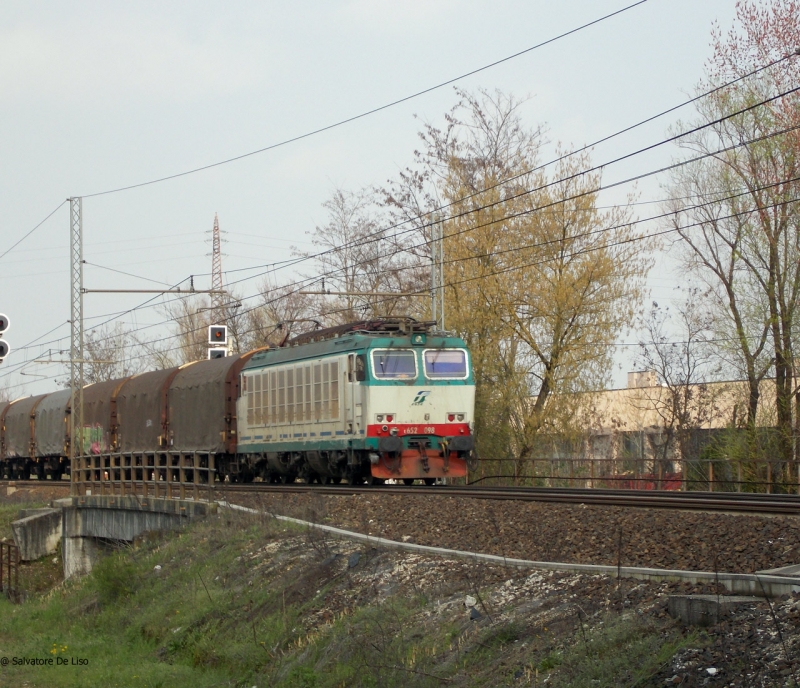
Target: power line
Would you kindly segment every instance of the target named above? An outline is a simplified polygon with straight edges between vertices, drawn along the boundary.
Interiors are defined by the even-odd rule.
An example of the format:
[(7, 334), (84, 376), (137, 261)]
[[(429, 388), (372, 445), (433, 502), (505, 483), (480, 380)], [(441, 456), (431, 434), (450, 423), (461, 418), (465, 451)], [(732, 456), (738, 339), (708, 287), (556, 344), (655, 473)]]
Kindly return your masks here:
[(166, 286), (171, 289), (173, 287), (167, 283), (120, 270), (97, 264), (85, 260), (82, 262), (86, 265), (135, 278)]
[[(612, 247), (631, 243), (645, 239), (702, 226), (705, 222), (701, 221), (660, 231), (645, 235), (641, 235), (604, 245), (585, 248), (571, 253), (569, 257), (572, 258)], [(480, 275), (446, 283), (445, 287), (455, 287), (467, 283), (540, 265), (547, 263), (549, 260), (539, 260), (498, 270), (492, 273)], [(770, 208), (776, 208), (800, 201), (800, 196), (786, 201), (783, 201), (765, 206), (735, 213), (717, 218), (719, 220), (730, 219), (742, 216)], [(143, 358), (150, 354), (143, 354), (138, 356), (132, 357), (134, 360)], [(173, 347), (161, 353), (178, 350), (182, 347)], [(341, 311), (342, 309), (329, 311), (326, 315), (331, 315)], [(246, 331), (241, 334), (249, 334), (254, 331)], [(163, 341), (174, 337), (170, 337), (155, 341)], [(701, 207), (709, 204), (701, 204), (696, 207)], [(392, 299), (388, 298), (379, 301), (387, 301)], [(48, 379), (54, 379), (54, 375)]]
[(425, 89), (361, 113), (311, 131), (253, 151), (213, 163), (182, 172), (139, 183), (84, 195), (84, 199), (138, 188), (189, 175), (240, 160), (296, 142), (385, 110), (464, 79), (516, 58), (606, 20), (647, 2), (647, 0), (639, 0), (634, 3), (518, 52)]
[[(758, 137), (707, 153), (654, 170), (604, 186), (602, 185), (569, 197), (560, 199), (538, 207), (524, 210), (517, 213), (507, 215), (502, 218), (503, 221), (539, 212), (545, 209), (571, 201), (588, 195), (592, 195), (617, 186), (649, 176), (697, 162), (704, 159), (718, 155), (724, 152), (752, 144), (769, 138), (796, 130), (799, 126), (789, 127), (789, 128)], [(286, 285), (288, 287), (300, 285), (294, 290), (282, 296), (284, 297), (302, 289), (307, 285), (319, 281), (321, 275), (315, 277), (309, 278)], [(489, 222), (475, 226), (471, 226), (449, 235), (451, 237), (498, 223), (498, 219)], [(724, 119), (740, 114), (765, 103), (773, 101), (777, 98), (800, 89), (799, 87), (778, 96), (773, 97), (755, 105), (727, 116)], [(461, 217), (479, 211), (497, 204), (493, 203), (477, 208), (468, 210), (455, 217)], [(553, 185), (557, 183), (567, 181), (575, 177), (583, 176), (580, 174), (576, 174), (547, 184), (540, 188), (545, 188)], [(648, 221), (662, 217), (662, 214), (653, 218), (647, 218), (644, 220), (638, 220), (634, 222), (626, 223), (626, 225)], [(241, 311), (242, 314), (249, 312), (274, 301), (274, 299), (265, 304)], [(140, 329), (145, 329), (159, 325), (168, 324), (171, 320), (167, 320)], [(705, 204), (701, 204), (695, 207), (700, 207), (728, 199), (717, 199)], [(326, 272), (322, 277), (326, 277), (339, 272), (339, 269)], [(155, 343), (172, 339), (172, 335), (155, 340)], [(518, 195), (523, 195), (534, 192), (537, 189), (530, 189)], [(716, 120), (710, 123), (703, 126), (711, 126), (719, 122)], [(386, 254), (381, 257), (387, 257), (395, 254), (399, 251)], [(604, 164), (591, 169), (597, 170), (605, 166)], [(786, 180), (780, 183), (789, 183), (795, 180)], [(258, 276), (242, 279), (240, 282), (248, 280)], [(626, 158), (633, 154), (629, 154), (617, 160)], [(605, 230), (598, 231), (607, 231), (614, 228), (609, 228)], [(416, 246), (424, 245), (425, 242)], [(234, 282), (227, 286), (238, 283)], [(413, 268), (419, 267), (417, 266), (410, 266)], [(259, 296), (256, 293), (253, 297)], [(534, 246), (529, 246), (526, 248), (531, 248)], [(737, 197), (732, 195), (730, 198)], [(643, 150), (651, 148), (651, 146)], [(172, 299), (174, 301), (179, 299)]]
[[(702, 222), (698, 222), (679, 228), (675, 227), (670, 229), (644, 235), (639, 235), (628, 239), (599, 246), (592, 247), (575, 252), (573, 256), (580, 255), (598, 250), (602, 250), (611, 247), (631, 243), (645, 239), (652, 238), (677, 231), (680, 229), (689, 229), (703, 224)], [(665, 217), (671, 216), (675, 213), (669, 212), (638, 220), (629, 222), (613, 227), (609, 227), (576, 235), (575, 237), (570, 237), (569, 241), (575, 241), (596, 234), (603, 233), (617, 229), (658, 219)], [(536, 266), (542, 264), (547, 261), (535, 261), (532, 262), (491, 273), (469, 278), (456, 282), (447, 283), (445, 286), (451, 287), (477, 280), (495, 276), (508, 272)], [(554, 243), (558, 243), (559, 239), (545, 242), (539, 242), (532, 244), (516, 246), (500, 251), (496, 251), (486, 255), (498, 255), (523, 249), (537, 248)], [(720, 199), (696, 205), (688, 210), (699, 208), (717, 203), (721, 200), (730, 200), (744, 194), (736, 194), (724, 199)], [(719, 220), (742, 216), (753, 212), (757, 212), (759, 208), (748, 210), (718, 218)], [(795, 178), (768, 185), (754, 191), (764, 190), (781, 184), (790, 183), (800, 180), (800, 178)], [(452, 264), (477, 259), (484, 256), (480, 255), (476, 256), (475, 255), (464, 258), (454, 259), (446, 262)], [(798, 199), (773, 204), (766, 207), (773, 208), (777, 208), (792, 203), (797, 202)], [(167, 341), (174, 338), (174, 336), (167, 336), (156, 340), (150, 343), (158, 343), (163, 341)], [(525, 211), (517, 215), (537, 213), (539, 211), (538, 208)], [(376, 304), (389, 301), (397, 297), (389, 297), (391, 298), (379, 299), (375, 302)], [(335, 309), (326, 313), (329, 316), (347, 309)], [(266, 304), (262, 304), (249, 309), (243, 310), (242, 314), (249, 312)], [(493, 224), (497, 224), (497, 221), (493, 221), (480, 226), (489, 226)], [(172, 347), (169, 351), (176, 351), (182, 347)], [(201, 331), (202, 327), (198, 329), (189, 331), (190, 333)], [(242, 332), (242, 334), (250, 334), (256, 330)], [(792, 131), (800, 127), (791, 127)], [(478, 227), (474, 227), (470, 229), (475, 229)], [(316, 277), (314, 281), (319, 280)]]
[[(605, 167), (638, 154), (652, 149), (665, 143), (673, 141), (705, 128), (712, 126), (720, 122), (766, 104), (780, 98), (795, 92), (800, 89), (799, 87), (764, 100), (718, 119), (704, 124), (695, 128), (633, 152), (610, 161), (587, 169), (565, 178), (558, 179), (536, 188), (532, 189), (527, 189), (513, 196), (500, 201), (488, 204), (475, 208), (470, 209), (448, 219), (452, 219), (460, 217), (492, 207), (502, 202), (506, 202), (515, 198), (532, 193), (537, 190), (541, 190), (550, 186), (594, 172), (598, 172)], [(690, 163), (711, 155), (717, 154), (729, 149), (723, 149), (714, 153), (701, 156), (666, 167), (623, 180), (610, 185), (600, 186), (595, 189), (585, 192), (579, 195), (593, 194), (606, 189), (636, 180)], [(420, 219), (429, 213), (423, 213), (418, 216), (389, 227), (380, 230), (369, 237), (365, 237), (359, 240), (361, 244), (373, 241), (380, 240), (385, 233), (394, 227), (399, 226), (415, 219)], [(342, 247), (337, 247), (320, 253), (291, 260), (284, 261), (282, 267), (288, 267), (289, 264), (297, 264), (301, 262), (322, 256), (333, 252), (342, 250)], [(718, 90), (755, 73), (759, 72), (789, 57), (787, 56), (755, 70), (724, 85), (713, 90), (698, 97), (703, 97), (714, 91)], [(576, 153), (574, 152), (533, 169), (542, 169), (546, 166)], [(259, 275), (255, 275), (230, 283), (235, 284), (259, 277), (266, 273)], [(309, 278), (301, 281), (308, 284), (318, 280), (319, 276), (315, 278)], [(530, 211), (525, 211), (519, 214), (526, 214), (530, 212), (542, 210), (549, 206), (543, 206)], [(459, 199), (441, 208), (449, 207), (457, 203), (462, 202), (463, 199)], [(145, 306), (147, 302), (146, 303), (124, 312), (124, 314)], [(404, 230), (401, 234), (416, 231), (421, 228), (413, 228), (408, 230)], [(529, 174), (532, 170), (526, 172), (511, 178), (511, 180), (519, 178), (525, 174)], [(471, 198), (486, 192), (484, 190), (465, 198)], [(424, 246), (425, 242), (414, 246), (402, 250), (407, 250), (411, 248)], [(147, 327), (150, 327), (168, 323), (170, 321), (165, 321), (158, 323)], [(498, 186), (509, 181), (507, 178), (494, 186)], [(269, 272), (274, 271), (277, 264), (271, 264), (273, 269), (266, 271)], [(470, 231), (478, 227), (472, 227), (462, 231)], [(560, 202), (555, 202), (548, 205), (551, 206), (556, 205)], [(777, 132), (768, 136), (776, 135), (783, 132)], [(686, 102), (692, 102), (698, 98), (695, 98)], [(649, 118), (645, 121), (650, 121), (654, 118)], [(612, 137), (608, 137), (600, 140), (606, 140)], [(398, 251), (393, 253), (388, 255), (395, 255)], [(293, 284), (301, 284), (301, 282), (296, 282)], [(259, 269), (256, 267), (248, 269)], [(508, 219), (514, 216), (507, 216)], [(671, 108), (668, 112), (676, 108)], [(628, 127), (625, 131), (633, 127)], [(753, 143), (751, 141), (744, 144)], [(336, 270), (331, 272), (335, 274)]]
[(0, 260), (31, 235), (57, 212), (67, 201), (64, 200), (55, 208), (41, 221), (5, 251), (0, 256)]
[[(526, 176), (579, 154), (675, 111), (757, 74), (797, 55), (790, 54), (757, 68), (722, 85), (713, 88), (666, 110), (624, 128), (573, 151), (568, 152), (549, 161), (502, 180), (481, 190), (388, 226), (370, 234), (336, 248), (294, 259), (244, 268), (229, 270), (225, 274), (279, 265), (287, 267), (337, 251), (374, 239), (379, 241), (386, 232), (433, 215)], [(763, 101), (715, 121), (704, 124), (645, 148), (578, 173), (575, 176), (592, 172), (673, 141), (764, 104), (771, 101)], [(403, 232), (411, 232), (426, 228), (431, 223), (423, 223), (422, 227), (414, 227)], [(519, 196), (511, 196), (496, 203), (503, 203)], [(775, 97), (782, 97), (797, 90), (793, 89)], [(491, 206), (483, 206), (479, 209), (484, 209)]]

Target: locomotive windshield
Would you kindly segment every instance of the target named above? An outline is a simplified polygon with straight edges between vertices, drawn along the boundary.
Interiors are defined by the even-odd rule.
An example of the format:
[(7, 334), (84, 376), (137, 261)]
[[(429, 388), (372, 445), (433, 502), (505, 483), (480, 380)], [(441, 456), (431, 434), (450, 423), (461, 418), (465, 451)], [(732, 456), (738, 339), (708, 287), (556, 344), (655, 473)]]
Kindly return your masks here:
[(426, 377), (430, 379), (442, 378), (457, 379), (465, 379), (467, 376), (467, 369), (466, 352), (462, 350), (428, 350), (424, 352), (425, 372)]
[(415, 352), (411, 350), (392, 349), (394, 350), (373, 350), (372, 355), (373, 371), (376, 379), (415, 379), (417, 376), (416, 359)]

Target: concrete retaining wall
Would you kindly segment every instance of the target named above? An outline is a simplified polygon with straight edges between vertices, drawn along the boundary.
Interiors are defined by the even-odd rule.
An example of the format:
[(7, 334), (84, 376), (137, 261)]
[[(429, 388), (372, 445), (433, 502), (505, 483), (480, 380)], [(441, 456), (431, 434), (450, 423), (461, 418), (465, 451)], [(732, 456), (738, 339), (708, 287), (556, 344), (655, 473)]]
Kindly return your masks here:
[(20, 560), (25, 561), (32, 561), (48, 555), (55, 552), (62, 535), (62, 509), (38, 509), (36, 510), (25, 510), (20, 514), (34, 513), (31, 515), (27, 515), (12, 523), (12, 529), (14, 540), (20, 551)]
[(95, 496), (83, 496), (57, 500), (56, 504), (64, 512), (61, 533), (64, 573), (65, 579), (89, 573), (99, 557), (113, 549), (115, 543), (130, 542), (145, 532), (176, 529), (182, 527), (189, 518), (200, 517), (216, 511), (216, 504), (203, 502), (154, 498)]

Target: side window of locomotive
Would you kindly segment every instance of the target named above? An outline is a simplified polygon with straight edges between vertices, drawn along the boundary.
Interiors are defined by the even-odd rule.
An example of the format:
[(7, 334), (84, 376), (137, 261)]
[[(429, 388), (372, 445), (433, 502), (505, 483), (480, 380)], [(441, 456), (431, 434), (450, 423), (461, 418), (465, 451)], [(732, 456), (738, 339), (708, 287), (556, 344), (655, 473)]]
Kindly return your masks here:
[(462, 350), (426, 350), (424, 354), (425, 374), (428, 379), (464, 379), (468, 378), (466, 352)]
[(366, 358), (363, 354), (355, 355), (355, 381), (361, 382), (366, 380)]
[(414, 350), (383, 350), (377, 349), (372, 351), (372, 361), (373, 373), (377, 379), (401, 379), (406, 380), (417, 378), (416, 356)]

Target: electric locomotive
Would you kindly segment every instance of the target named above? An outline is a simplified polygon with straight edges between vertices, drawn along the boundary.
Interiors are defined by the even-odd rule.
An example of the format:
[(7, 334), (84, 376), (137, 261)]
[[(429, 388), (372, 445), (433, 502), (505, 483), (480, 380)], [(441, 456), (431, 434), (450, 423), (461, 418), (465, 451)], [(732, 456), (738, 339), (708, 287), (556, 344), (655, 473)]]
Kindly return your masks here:
[(433, 323), (419, 323), (410, 319), (387, 319), (355, 323), (311, 332), (289, 341), (286, 346), (255, 353), (241, 370), (238, 415), (237, 459), (254, 474), (272, 482), (292, 482), (298, 478), (311, 482), (379, 483), (386, 480), (435, 482), (436, 478), (463, 478), (474, 451), (474, 382), (469, 353), (463, 340), (432, 329)]

